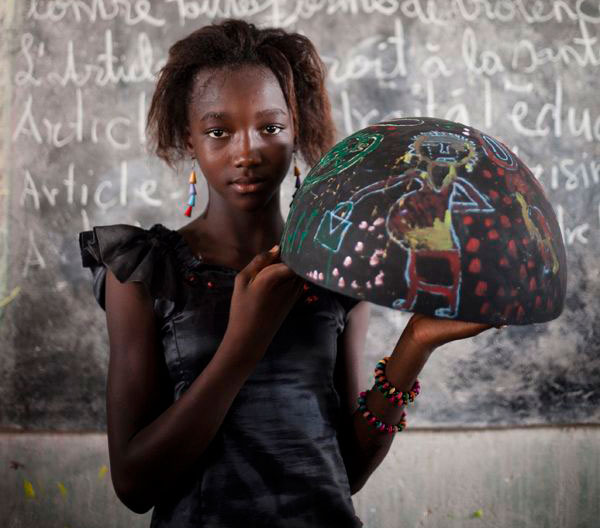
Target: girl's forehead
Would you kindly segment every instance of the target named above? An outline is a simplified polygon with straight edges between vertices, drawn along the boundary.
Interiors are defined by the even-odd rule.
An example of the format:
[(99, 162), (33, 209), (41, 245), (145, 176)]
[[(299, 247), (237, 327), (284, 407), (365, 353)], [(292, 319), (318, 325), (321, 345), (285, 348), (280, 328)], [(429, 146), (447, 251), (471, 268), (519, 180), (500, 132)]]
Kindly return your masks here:
[(287, 106), (284, 95), (277, 79), (273, 72), (264, 66), (254, 65), (246, 65), (233, 68), (211, 69), (202, 69), (195, 75), (190, 100), (190, 110), (204, 109), (208, 107), (246, 105), (250, 104), (257, 105), (281, 106), (287, 110)]

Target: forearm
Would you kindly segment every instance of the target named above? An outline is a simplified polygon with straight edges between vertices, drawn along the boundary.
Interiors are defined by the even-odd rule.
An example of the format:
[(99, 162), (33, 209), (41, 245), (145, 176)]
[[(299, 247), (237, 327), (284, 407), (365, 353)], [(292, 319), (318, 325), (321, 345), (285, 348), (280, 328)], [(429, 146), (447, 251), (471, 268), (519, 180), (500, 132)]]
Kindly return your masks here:
[(140, 513), (147, 511), (155, 504), (156, 498), (169, 489), (196, 465), (219, 429), (234, 399), (262, 356), (267, 345), (263, 343), (250, 345), (227, 333), (214, 357), (181, 397), (150, 423), (140, 430), (123, 446), (111, 451), (111, 466), (113, 470), (113, 481), (119, 482), (119, 497), (129, 508)]
[[(357, 409), (354, 413), (348, 427), (347, 433), (350, 437), (346, 445), (347, 456), (345, 457), (352, 491), (354, 493), (361, 489), (370, 476), (383, 460), (389, 451), (394, 435), (380, 432), (367, 422), (361, 411)], [(407, 392), (412, 388), (415, 381), (428, 359), (432, 349), (428, 349), (418, 345), (412, 339), (409, 333), (405, 333), (397, 343), (386, 366), (385, 374), (390, 383), (400, 391)], [(406, 406), (394, 407), (379, 390), (375, 389), (367, 392), (366, 406), (378, 419), (388, 424), (395, 424), (400, 421)]]

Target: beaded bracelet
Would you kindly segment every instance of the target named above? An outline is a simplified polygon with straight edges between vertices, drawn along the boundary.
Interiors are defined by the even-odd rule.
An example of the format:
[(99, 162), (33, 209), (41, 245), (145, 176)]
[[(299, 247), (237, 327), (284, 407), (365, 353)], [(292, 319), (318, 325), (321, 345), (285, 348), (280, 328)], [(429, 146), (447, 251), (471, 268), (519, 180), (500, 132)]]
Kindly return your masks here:
[(361, 392), (358, 399), (359, 409), (367, 422), (375, 427), (379, 432), (393, 434), (402, 431), (406, 426), (406, 412), (402, 412), (400, 423), (393, 425), (387, 424), (377, 418), (366, 406), (366, 398), (367, 392)]
[(400, 391), (389, 382), (385, 375), (385, 367), (387, 362), (390, 358), (390, 356), (386, 356), (379, 361), (376, 365), (374, 373), (375, 379), (375, 385), (391, 404), (397, 407), (405, 405), (409, 402), (414, 402), (414, 400), (420, 391), (420, 384), (417, 378), (409, 392)]

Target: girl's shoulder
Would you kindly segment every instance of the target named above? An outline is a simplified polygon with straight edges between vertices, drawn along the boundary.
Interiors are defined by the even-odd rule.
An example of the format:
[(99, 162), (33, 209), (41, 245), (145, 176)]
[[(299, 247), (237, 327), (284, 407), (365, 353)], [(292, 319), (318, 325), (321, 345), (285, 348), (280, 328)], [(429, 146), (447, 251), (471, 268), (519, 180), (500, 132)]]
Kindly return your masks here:
[(178, 293), (179, 276), (197, 263), (195, 258), (178, 232), (170, 229), (161, 224), (155, 224), (148, 229), (127, 224), (95, 226), (90, 230), (79, 232), (79, 245), (83, 267), (92, 270), (95, 297), (102, 308), (105, 308), (104, 292), (106, 272), (109, 268), (120, 282), (141, 282), (146, 286), (153, 298), (175, 300)]
[[(178, 232), (158, 223), (147, 229), (127, 224), (95, 226), (90, 230), (79, 232), (79, 243), (83, 268), (89, 268), (92, 273), (93, 293), (99, 305), (105, 310), (105, 289), (106, 273), (109, 268), (120, 282), (140, 282), (145, 285), (153, 299), (167, 301), (156, 306), (163, 315), (176, 305), (183, 305), (190, 285), (198, 285), (198, 272), (209, 273), (217, 273), (219, 279), (231, 287), (236, 271), (228, 267), (203, 262), (202, 256), (194, 254), (184, 237)], [(336, 313), (341, 329), (345, 326), (349, 311), (360, 301), (337, 292), (327, 290), (316, 284), (311, 284), (305, 295), (304, 303), (314, 308), (327, 306)], [(330, 302), (324, 304), (315, 302), (320, 297), (330, 298)]]

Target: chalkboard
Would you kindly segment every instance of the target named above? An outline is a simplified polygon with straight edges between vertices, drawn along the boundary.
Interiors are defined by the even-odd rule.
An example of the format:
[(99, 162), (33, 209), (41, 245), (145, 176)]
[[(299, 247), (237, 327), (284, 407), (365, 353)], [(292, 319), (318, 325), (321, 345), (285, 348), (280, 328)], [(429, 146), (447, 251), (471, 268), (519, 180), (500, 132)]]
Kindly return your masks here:
[[(108, 348), (104, 314), (92, 297), (90, 272), (82, 268), (76, 234), (95, 225), (126, 223), (147, 227), (159, 221), (174, 229), (184, 224), (187, 165), (173, 171), (148, 154), (144, 126), (157, 72), (164, 62), (170, 44), (213, 19), (241, 17), (260, 25), (276, 25), (305, 34), (314, 41), (328, 68), (328, 85), (340, 138), (374, 122), (401, 116), (431, 116), (463, 122), (501, 139), (528, 164), (545, 189), (557, 213), (568, 254), (569, 279), (565, 312), (551, 323), (488, 332), (468, 342), (455, 343), (436, 351), (422, 373), (422, 394), (410, 414), (411, 427), (456, 427), (600, 422), (600, 324), (598, 248), (600, 221), (600, 103), (598, 97), (600, 7), (593, 1), (455, 0), (232, 0), (224, 1), (174, 0), (5, 1), (0, 9), (0, 59), (2, 115), (0, 141), (0, 427), (11, 429), (104, 430), (105, 424), (104, 395)], [(389, 309), (373, 307), (364, 366), (365, 387), (375, 361), (392, 349), (408, 316)], [(282, 204), (288, 207), (293, 187), (293, 175), (284, 183)], [(194, 210), (202, 210), (205, 188), (200, 181), (200, 205)]]

